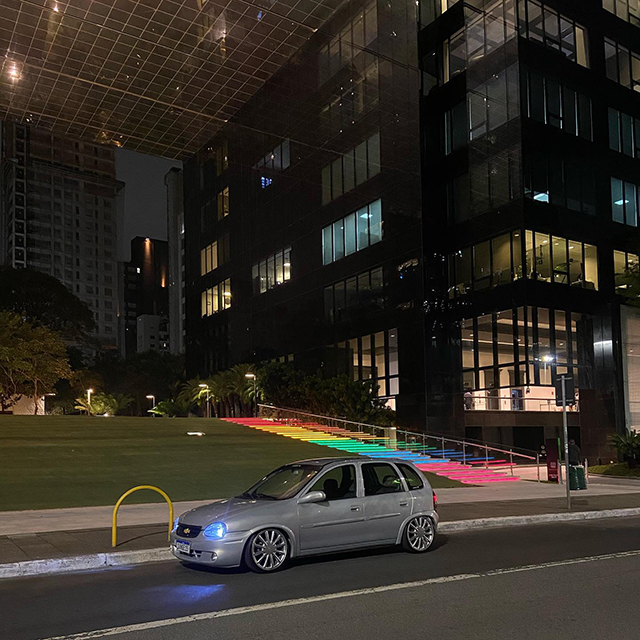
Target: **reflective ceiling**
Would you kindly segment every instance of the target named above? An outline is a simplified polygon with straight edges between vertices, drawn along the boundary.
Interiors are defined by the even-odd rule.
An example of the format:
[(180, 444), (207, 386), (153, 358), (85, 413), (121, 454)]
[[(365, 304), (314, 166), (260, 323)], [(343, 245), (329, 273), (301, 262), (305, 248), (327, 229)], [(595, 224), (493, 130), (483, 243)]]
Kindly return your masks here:
[(332, 14), (340, 0), (141, 0), (0, 0), (0, 118), (7, 118), (50, 129), (73, 137), (115, 144), (138, 152), (184, 159), (205, 143), (306, 41)]

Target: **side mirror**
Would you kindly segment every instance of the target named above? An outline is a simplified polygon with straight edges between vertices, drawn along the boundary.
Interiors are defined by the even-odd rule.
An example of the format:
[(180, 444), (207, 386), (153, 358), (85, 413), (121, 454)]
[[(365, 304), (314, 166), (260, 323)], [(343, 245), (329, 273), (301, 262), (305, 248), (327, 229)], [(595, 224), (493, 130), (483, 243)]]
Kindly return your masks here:
[(323, 491), (312, 491), (301, 497), (298, 501), (298, 504), (303, 504), (316, 503), (323, 502), (327, 500), (326, 495)]

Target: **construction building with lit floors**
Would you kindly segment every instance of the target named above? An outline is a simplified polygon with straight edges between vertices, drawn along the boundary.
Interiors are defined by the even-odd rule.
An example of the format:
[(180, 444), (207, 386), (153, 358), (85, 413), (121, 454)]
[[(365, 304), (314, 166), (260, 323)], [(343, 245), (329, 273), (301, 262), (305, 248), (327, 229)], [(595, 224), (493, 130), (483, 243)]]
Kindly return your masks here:
[(553, 384), (562, 373), (574, 376), (578, 401), (569, 413), (569, 431), (592, 461), (613, 455), (607, 436), (640, 423), (634, 391), (640, 384), (640, 318), (625, 296), (640, 250), (637, 222), (640, 187), (640, 31), (635, 3), (588, 0), (541, 3), (536, 0), (424, 0), (392, 4), (376, 1), (342, 4), (293, 56), (184, 167), (186, 350), (188, 373), (204, 375), (243, 362), (282, 359), (301, 369), (375, 380), (379, 393), (407, 427), (533, 450), (560, 434), (562, 419)]

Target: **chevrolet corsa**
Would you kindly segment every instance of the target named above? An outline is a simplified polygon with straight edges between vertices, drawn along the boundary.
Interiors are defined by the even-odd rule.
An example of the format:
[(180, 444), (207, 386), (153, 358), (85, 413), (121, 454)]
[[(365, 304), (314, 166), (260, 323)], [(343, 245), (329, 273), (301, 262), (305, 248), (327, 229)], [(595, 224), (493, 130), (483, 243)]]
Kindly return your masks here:
[(391, 458), (348, 458), (312, 459), (284, 465), (267, 475), (247, 491), (234, 498), (217, 500), (182, 514), (175, 522), (170, 538), (170, 547), (174, 556), (186, 563), (195, 563), (216, 567), (236, 567), (245, 563), (252, 571), (264, 573), (282, 569), (291, 558), (377, 546), (401, 544), (406, 551), (416, 553), (426, 552), (432, 544), (439, 521), (436, 497), (425, 477), (413, 464)]

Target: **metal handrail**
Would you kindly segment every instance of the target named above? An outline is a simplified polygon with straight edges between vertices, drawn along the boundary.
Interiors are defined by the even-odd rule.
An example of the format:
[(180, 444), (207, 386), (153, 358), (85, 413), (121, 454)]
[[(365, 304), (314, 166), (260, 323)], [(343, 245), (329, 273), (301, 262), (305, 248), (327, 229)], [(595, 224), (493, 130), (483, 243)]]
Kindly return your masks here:
[[(535, 462), (537, 469), (537, 478), (540, 483), (540, 455), (536, 452), (530, 452), (535, 455), (528, 455), (492, 446), (488, 444), (475, 442), (467, 440), (461, 440), (444, 435), (437, 435), (400, 430), (395, 427), (383, 427), (329, 416), (325, 416), (295, 409), (283, 408), (265, 404), (258, 404), (259, 413), (275, 412), (293, 414), (292, 420), (300, 420), (294, 416), (301, 416), (331, 423), (340, 423), (346, 425), (355, 425), (358, 432), (368, 432), (373, 431), (374, 435), (381, 431), (383, 432), (383, 439), (397, 441), (397, 434), (403, 434), (407, 443), (409, 437), (422, 439), (423, 447), (426, 447), (426, 439), (437, 440), (442, 446), (441, 452), (444, 460), (445, 443), (450, 442), (462, 447), (463, 457), (463, 464), (467, 461), (466, 451), (467, 447), (474, 447), (484, 451), (485, 469), (489, 467), (489, 451), (509, 455), (509, 465), (513, 476), (513, 457)], [(392, 432), (394, 437), (389, 437)], [(278, 417), (276, 419), (288, 419)]]

